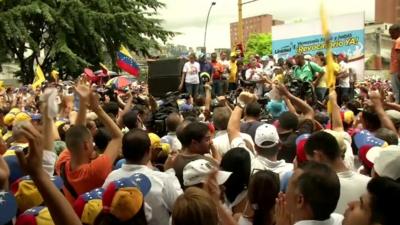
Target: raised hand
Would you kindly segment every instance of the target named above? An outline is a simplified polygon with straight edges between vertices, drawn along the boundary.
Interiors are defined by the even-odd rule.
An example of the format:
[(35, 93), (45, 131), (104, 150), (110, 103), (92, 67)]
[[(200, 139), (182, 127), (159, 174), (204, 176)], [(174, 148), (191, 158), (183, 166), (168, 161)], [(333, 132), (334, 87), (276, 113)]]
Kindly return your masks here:
[(91, 92), (89, 95), (89, 109), (95, 112), (96, 112), (101, 109), (101, 107), (99, 101), (99, 97), (97, 93), (95, 93)]
[(286, 86), (283, 85), (283, 84), (280, 84), (276, 85), (276, 87), (281, 95), (283, 96), (287, 96), (291, 94), (290, 93), (286, 87)]
[(205, 183), (204, 184), (203, 189), (208, 192), (214, 201), (219, 202), (221, 194), (221, 191), (217, 181), (217, 175), (218, 171), (219, 170), (215, 169), (209, 175)]
[(276, 225), (291, 225), (293, 224), (293, 220), (291, 215), (288, 213), (287, 208), (287, 204), (285, 194), (281, 192), (282, 193), (279, 193), (277, 199), (276, 197), (275, 209), (275, 213)]
[(257, 97), (253, 94), (252, 93), (243, 91), (244, 92), (241, 92), (238, 98), (238, 102), (239, 101), (247, 105), (248, 104), (256, 101), (257, 99)]
[(78, 95), (79, 95), (80, 99), (84, 100), (88, 100), (89, 96), (91, 92), (90, 88), (88, 88), (90, 87), (84, 84), (79, 84), (79, 85), (75, 87), (75, 90)]

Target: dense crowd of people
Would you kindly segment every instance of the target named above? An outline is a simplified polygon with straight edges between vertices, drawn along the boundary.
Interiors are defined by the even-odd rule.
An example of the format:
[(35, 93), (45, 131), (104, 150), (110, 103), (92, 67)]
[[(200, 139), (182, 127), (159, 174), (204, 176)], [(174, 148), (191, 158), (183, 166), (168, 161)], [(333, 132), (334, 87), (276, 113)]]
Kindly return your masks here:
[[(300, 225), (313, 224), (336, 225), (399, 225), (396, 203), (400, 201), (400, 106), (391, 81), (367, 80), (358, 81), (344, 54), (336, 55), (334, 64), (337, 88), (329, 88), (326, 79), (326, 61), (323, 52), (313, 55), (299, 55), (285, 60), (268, 57), (251, 56), (247, 65), (235, 54), (211, 54), (210, 60), (204, 55), (190, 55), (182, 70), (181, 93), (168, 93), (160, 98), (153, 97), (145, 86), (130, 85), (121, 89), (106, 89), (103, 85), (89, 83), (84, 76), (72, 82), (47, 82), (35, 90), (31, 85), (0, 90), (0, 224), (81, 224), (218, 225)], [(400, 30), (395, 27), (390, 30), (395, 40), (400, 36)]]

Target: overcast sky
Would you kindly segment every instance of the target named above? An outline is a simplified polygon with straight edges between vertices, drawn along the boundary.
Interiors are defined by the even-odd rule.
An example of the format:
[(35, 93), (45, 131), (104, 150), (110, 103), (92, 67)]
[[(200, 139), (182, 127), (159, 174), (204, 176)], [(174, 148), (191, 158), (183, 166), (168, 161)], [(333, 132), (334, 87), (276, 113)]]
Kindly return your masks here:
[[(169, 41), (174, 44), (182, 44), (191, 47), (203, 46), (205, 22), (209, 6), (211, 5), (212, 0), (159, 0), (166, 4), (166, 8), (160, 10), (160, 16), (164, 21), (163, 26), (168, 30), (182, 33)], [(274, 19), (283, 20), (288, 23), (301, 19), (304, 20), (319, 18), (319, 0), (260, 0), (243, 6), (243, 17), (247, 17), (265, 14), (269, 14), (273, 15)], [(237, 0), (215, 0), (216, 5), (212, 8), (208, 25), (207, 38), (207, 49), (222, 48), (230, 48), (230, 34), (229, 23), (237, 21)], [(369, 21), (374, 21), (374, 8), (375, 10), (374, 0), (325, 0), (327, 5), (327, 10), (329, 15), (339, 15), (348, 13), (364, 11), (366, 20)]]

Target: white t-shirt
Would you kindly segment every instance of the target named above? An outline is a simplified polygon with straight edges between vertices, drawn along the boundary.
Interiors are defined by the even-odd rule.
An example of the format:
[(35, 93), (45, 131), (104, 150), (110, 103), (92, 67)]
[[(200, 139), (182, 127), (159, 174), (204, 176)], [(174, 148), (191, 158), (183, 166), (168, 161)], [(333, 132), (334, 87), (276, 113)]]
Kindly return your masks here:
[(226, 60), (220, 60), (219, 63), (224, 66), (225, 69), (223, 75), (222, 73), (222, 77), (224, 77), (226, 79), (230, 78), (229, 77), (229, 73), (227, 69), (230, 68), (230, 63), (229, 61), (225, 59)]
[(169, 132), (169, 133), (161, 138), (161, 143), (166, 143), (170, 145), (170, 150), (173, 151), (180, 151), (182, 148), (182, 146), (180, 142), (177, 137), (175, 132)]
[(330, 218), (326, 220), (322, 221), (312, 220), (305, 220), (297, 222), (293, 225), (342, 225), (343, 217), (344, 216), (334, 213), (332, 213)]
[(288, 172), (293, 170), (293, 164), (291, 163), (286, 163), (285, 160), (272, 161), (262, 156), (258, 155), (252, 160), (251, 164), (253, 173), (256, 170), (269, 170), (280, 175), (280, 180), (284, 174)]
[[(247, 69), (245, 74), (246, 80), (251, 81), (257, 81), (261, 80), (261, 78), (263, 73), (263, 69), (259, 68), (250, 68), (248, 69)], [(254, 72), (253, 76), (250, 75)], [(251, 80), (250, 78), (251, 76)]]
[[(339, 79), (339, 87), (348, 88), (350, 88), (350, 78), (348, 75), (347, 77)], [(346, 62), (342, 61), (339, 63), (340, 67), (340, 71), (349, 74), (349, 70), (348, 65)]]
[[(222, 130), (224, 131), (217, 131), (216, 136), (213, 140), (213, 143), (215, 147), (217, 150), (221, 155), (222, 156), (232, 148), (231, 143), (230, 145), (228, 134), (226, 130)], [(254, 144), (252, 139), (251, 136), (245, 133), (240, 133), (241, 137), (245, 140), (252, 145), (252, 146), (254, 150)]]
[(150, 191), (145, 198), (145, 202), (151, 207), (153, 214), (150, 221), (149, 220), (149, 225), (169, 224), (169, 219), (171, 211), (172, 213), (173, 206), (178, 196), (182, 194), (183, 192), (180, 186), (179, 182), (174, 174), (164, 172), (154, 171), (146, 166), (142, 165), (123, 164), (121, 168), (113, 171), (108, 176), (105, 181), (103, 188), (107, 187), (110, 182), (126, 177), (128, 177), (136, 173), (141, 173), (145, 175), (150, 179), (151, 183), (151, 187)]
[(371, 178), (357, 173), (349, 170), (344, 172), (337, 173), (338, 176), (340, 181), (340, 197), (338, 202), (337, 207), (334, 212), (336, 213), (343, 214), (347, 208), (348, 203), (359, 199), (359, 197), (367, 191), (366, 187)]
[(186, 73), (185, 80), (186, 83), (194, 84), (198, 84), (200, 83), (199, 79), (200, 65), (198, 62), (194, 62), (192, 63), (189, 61), (185, 63), (183, 68), (183, 72)]

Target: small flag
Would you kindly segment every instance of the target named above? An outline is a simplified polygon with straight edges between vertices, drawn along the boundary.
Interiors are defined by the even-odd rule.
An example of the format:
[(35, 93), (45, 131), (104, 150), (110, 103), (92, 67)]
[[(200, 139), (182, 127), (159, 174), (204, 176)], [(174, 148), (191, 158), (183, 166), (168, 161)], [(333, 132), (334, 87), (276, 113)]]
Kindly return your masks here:
[(104, 64), (100, 63), (99, 64), (102, 70), (103, 74), (108, 75), (109, 70)]
[(121, 46), (120, 50), (118, 51), (117, 52), (117, 65), (123, 70), (136, 77), (138, 76), (140, 71), (139, 68), (138, 64), (135, 62), (133, 58), (128, 51), (124, 46)]
[(34, 80), (32, 84), (32, 88), (35, 90), (36, 88), (41, 86), (41, 85), (45, 80), (44, 74), (39, 64), (38, 64), (36, 68), (35, 76)]
[(59, 78), (59, 72), (56, 70), (52, 70), (51, 75), (54, 79), (56, 82)]

